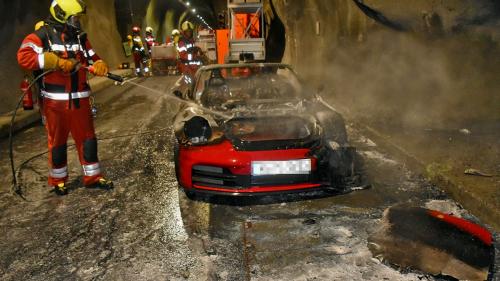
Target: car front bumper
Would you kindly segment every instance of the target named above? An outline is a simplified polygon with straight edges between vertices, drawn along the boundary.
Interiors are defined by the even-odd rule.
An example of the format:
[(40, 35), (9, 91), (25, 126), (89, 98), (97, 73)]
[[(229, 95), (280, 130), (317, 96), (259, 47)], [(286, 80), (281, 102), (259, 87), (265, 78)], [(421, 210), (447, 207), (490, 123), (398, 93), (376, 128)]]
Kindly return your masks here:
[[(226, 140), (218, 144), (202, 146), (181, 146), (179, 152), (179, 184), (187, 190), (211, 193), (219, 193), (231, 195), (253, 195), (277, 192), (290, 192), (307, 190), (317, 188), (322, 186), (317, 177), (317, 159), (309, 155), (310, 149), (267, 150), (263, 151), (236, 151), (229, 141)], [(251, 176), (251, 161), (281, 161), (298, 159), (311, 159), (311, 174), (299, 175)]]

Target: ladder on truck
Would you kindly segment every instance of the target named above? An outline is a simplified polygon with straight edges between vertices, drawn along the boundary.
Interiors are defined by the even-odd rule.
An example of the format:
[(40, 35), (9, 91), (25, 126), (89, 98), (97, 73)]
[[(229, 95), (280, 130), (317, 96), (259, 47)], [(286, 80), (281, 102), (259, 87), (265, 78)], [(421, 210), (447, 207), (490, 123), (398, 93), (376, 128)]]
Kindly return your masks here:
[(266, 54), (265, 47), (264, 21), (263, 0), (228, 0), (228, 8), (230, 32), (229, 39), (229, 53), (227, 59), (229, 62), (250, 61), (265, 61)]

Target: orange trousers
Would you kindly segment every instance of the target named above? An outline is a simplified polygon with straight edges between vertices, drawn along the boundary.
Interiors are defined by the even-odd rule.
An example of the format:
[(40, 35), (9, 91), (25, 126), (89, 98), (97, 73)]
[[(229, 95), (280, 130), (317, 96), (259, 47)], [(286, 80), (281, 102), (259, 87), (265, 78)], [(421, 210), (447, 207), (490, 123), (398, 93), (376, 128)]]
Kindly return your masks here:
[(89, 97), (70, 101), (66, 100), (61, 101), (44, 98), (43, 103), (43, 113), (45, 117), (45, 126), (47, 134), (49, 154), (48, 158), (50, 171), (48, 181), (49, 185), (54, 186), (60, 183), (66, 182), (68, 178), (67, 155), (67, 141), (70, 132), (73, 137), (84, 173), (84, 177), (83, 181), (85, 185), (90, 185), (96, 182), (102, 177), (97, 152), (97, 141), (94, 129)]

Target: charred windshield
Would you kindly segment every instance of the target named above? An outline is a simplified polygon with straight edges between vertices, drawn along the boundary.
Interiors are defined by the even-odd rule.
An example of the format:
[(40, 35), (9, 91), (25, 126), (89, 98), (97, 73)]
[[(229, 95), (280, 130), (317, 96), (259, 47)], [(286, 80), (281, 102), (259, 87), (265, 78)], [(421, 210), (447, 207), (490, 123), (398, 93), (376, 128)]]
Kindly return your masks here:
[(247, 65), (245, 66), (224, 67), (208, 69), (204, 71), (200, 74), (198, 82), (196, 86), (196, 99), (200, 100), (203, 105), (209, 107), (221, 107), (230, 108), (240, 105), (283, 102), (302, 99), (302, 88), (295, 74), (288, 67), (280, 65), (274, 65), (270, 66), (262, 65)]

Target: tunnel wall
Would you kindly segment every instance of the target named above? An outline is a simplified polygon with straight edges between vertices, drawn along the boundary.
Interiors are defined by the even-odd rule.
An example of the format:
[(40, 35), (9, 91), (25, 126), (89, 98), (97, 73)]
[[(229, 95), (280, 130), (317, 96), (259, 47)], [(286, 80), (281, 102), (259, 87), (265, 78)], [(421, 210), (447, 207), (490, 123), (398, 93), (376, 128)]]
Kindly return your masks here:
[(386, 123), (392, 126), (443, 127), (464, 126), (477, 121), (500, 120), (500, 75), (499, 18), (498, 7), (491, 6), (491, 1), (446, 0), (446, 6), (440, 1), (424, 0), (411, 2), (370, 0), (364, 2), (404, 28), (404, 32), (394, 31), (364, 14), (352, 0), (273, 0), (275, 7), (286, 28), (286, 46), (284, 62), (292, 64), (306, 81), (315, 86), (323, 84), (328, 90), (324, 93), (355, 116), (370, 122)]
[[(0, 94), (1, 103), (0, 104), (0, 114), (11, 111), (14, 107), (17, 100), (20, 95), (19, 84), (21, 81), (23, 74), (17, 63), (16, 56), (17, 51), (24, 37), (33, 31), (34, 26), (37, 21), (44, 19), (49, 15), (48, 8), (51, 1), (47, 0), (25, 0), (21, 1), (0, 1), (0, 41), (4, 45), (0, 49)], [(85, 0), (88, 6), (86, 19), (83, 23), (84, 27), (88, 34), (94, 48), (101, 57), (113, 68), (125, 59), (122, 49), (119, 36), (116, 30), (115, 14), (114, 7), (114, 1), (110, 0)]]

